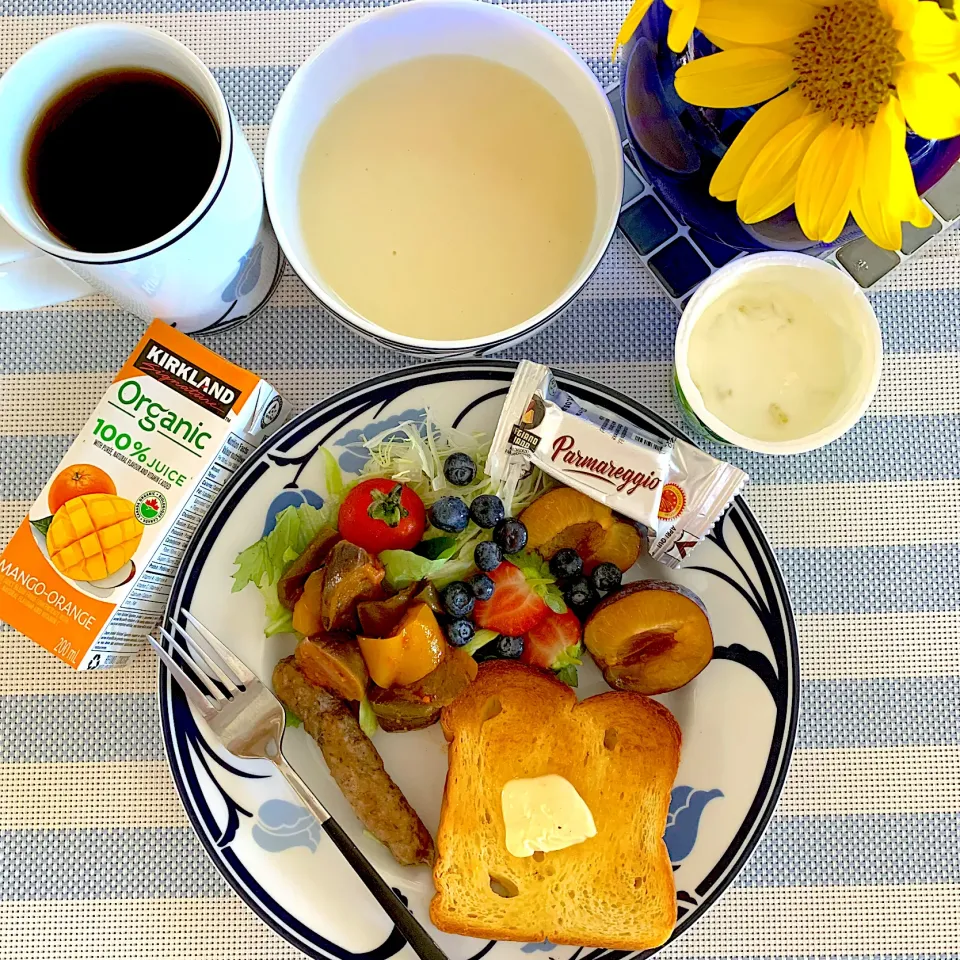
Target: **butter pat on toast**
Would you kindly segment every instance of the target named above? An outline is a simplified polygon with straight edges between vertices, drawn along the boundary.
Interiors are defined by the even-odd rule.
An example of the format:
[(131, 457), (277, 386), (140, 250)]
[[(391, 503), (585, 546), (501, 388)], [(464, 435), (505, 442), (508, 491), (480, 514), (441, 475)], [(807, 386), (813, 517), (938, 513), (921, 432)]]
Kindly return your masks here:
[[(641, 951), (665, 943), (675, 926), (676, 906), (673, 873), (663, 838), (671, 791), (679, 764), (681, 732), (668, 709), (645, 696), (630, 692), (608, 692), (578, 702), (573, 690), (547, 674), (508, 660), (482, 663), (477, 679), (441, 714), (442, 725), (449, 744), (449, 770), (444, 791), (434, 873), (436, 892), (430, 910), (432, 922), (444, 932), (491, 939), (557, 943)], [(565, 849), (521, 858), (508, 853), (501, 804), (502, 787), (510, 780), (550, 775), (566, 777), (586, 803), (595, 821), (597, 835)]]

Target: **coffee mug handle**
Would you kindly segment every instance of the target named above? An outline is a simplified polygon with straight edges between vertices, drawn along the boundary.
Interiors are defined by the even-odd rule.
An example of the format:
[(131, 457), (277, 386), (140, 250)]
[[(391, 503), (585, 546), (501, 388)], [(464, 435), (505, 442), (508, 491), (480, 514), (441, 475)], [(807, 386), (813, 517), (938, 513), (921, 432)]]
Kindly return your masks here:
[(71, 300), (94, 292), (92, 287), (51, 256), (38, 249), (21, 237), (0, 216), (0, 310), (20, 310), (52, 305)]

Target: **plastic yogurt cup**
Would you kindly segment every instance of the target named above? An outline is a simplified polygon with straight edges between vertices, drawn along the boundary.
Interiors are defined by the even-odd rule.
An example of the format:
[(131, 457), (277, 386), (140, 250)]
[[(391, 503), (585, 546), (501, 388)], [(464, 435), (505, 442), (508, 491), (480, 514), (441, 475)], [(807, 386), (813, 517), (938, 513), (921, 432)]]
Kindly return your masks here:
[(804, 254), (773, 252), (748, 256), (727, 265), (702, 284), (686, 306), (676, 335), (674, 385), (677, 399), (688, 421), (698, 432), (712, 440), (767, 454), (796, 454), (816, 449), (840, 437), (860, 419), (876, 392), (882, 368), (882, 338), (874, 311), (857, 283), (834, 266)]

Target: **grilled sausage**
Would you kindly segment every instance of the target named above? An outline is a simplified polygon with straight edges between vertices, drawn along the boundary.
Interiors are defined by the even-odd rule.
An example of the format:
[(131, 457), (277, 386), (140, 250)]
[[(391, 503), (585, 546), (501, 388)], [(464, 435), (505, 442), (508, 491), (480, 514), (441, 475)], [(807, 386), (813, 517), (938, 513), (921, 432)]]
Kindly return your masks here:
[(274, 690), (282, 703), (303, 722), (304, 728), (318, 743), (331, 774), (365, 828), (387, 847), (400, 865), (432, 864), (435, 854), (434, 842), (426, 828), (401, 791), (386, 772), (378, 752), (346, 705), (332, 693), (309, 683), (291, 656), (278, 662), (273, 675)]

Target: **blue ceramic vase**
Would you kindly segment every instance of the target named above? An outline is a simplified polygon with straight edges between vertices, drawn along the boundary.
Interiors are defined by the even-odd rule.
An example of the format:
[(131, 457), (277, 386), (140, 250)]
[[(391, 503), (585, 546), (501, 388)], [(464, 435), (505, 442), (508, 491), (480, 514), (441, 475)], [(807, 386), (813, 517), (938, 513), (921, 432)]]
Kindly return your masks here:
[[(733, 109), (711, 109), (692, 106), (678, 96), (674, 81), (677, 69), (689, 59), (714, 53), (717, 49), (697, 31), (686, 52), (677, 55), (669, 49), (666, 39), (670, 11), (661, 0), (656, 0), (621, 54), (621, 92), (630, 139), (642, 171), (677, 217), (706, 236), (742, 251), (793, 250), (817, 255), (863, 234), (851, 217), (835, 244), (814, 243), (804, 236), (791, 207), (776, 216), (751, 226), (738, 219), (734, 202), (721, 202), (710, 196), (708, 187), (713, 173), (729, 145), (757, 107)], [(960, 156), (960, 138), (943, 141), (928, 141), (909, 133), (907, 148), (921, 195), (941, 179)]]

